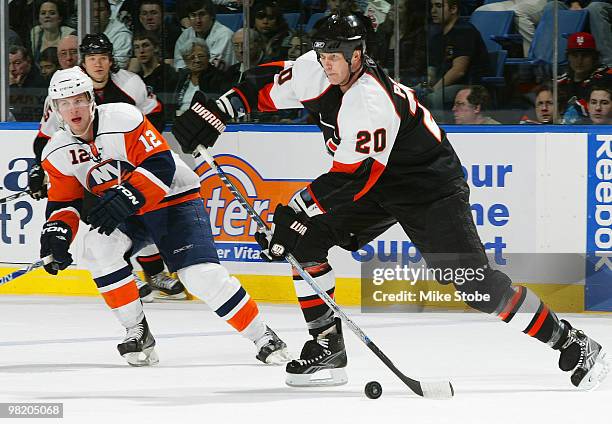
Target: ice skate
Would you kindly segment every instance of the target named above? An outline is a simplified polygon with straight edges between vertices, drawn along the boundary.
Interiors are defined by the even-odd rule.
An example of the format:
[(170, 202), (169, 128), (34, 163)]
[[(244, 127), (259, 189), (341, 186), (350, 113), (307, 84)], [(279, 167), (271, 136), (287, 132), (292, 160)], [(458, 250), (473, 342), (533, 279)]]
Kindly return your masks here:
[(334, 386), (346, 384), (348, 380), (345, 369), (347, 363), (347, 359), (345, 347), (339, 319), (336, 319), (336, 329), (337, 333), (325, 334), (320, 334), (313, 339), (306, 342), (303, 348), (299, 359), (289, 362), (286, 367), (287, 376), (286, 379), (286, 384), (290, 386), (301, 387), (324, 386)]
[(154, 296), (151, 288), (148, 283), (144, 281), (135, 273), (133, 273), (134, 278), (138, 289), (140, 298), (143, 303), (150, 303), (154, 301)]
[(119, 352), (131, 366), (148, 366), (157, 364), (159, 361), (157, 354), (154, 349), (155, 345), (155, 340), (150, 331), (145, 317), (140, 323), (127, 329), (125, 338), (122, 343), (118, 344), (117, 348)]
[(183, 300), (187, 298), (184, 285), (178, 280), (170, 276), (164, 272), (161, 272), (150, 277), (150, 285), (155, 289), (154, 296), (157, 299), (179, 300)]
[(292, 359), (288, 351), (286, 345), (276, 334), (273, 330), (266, 326), (266, 331), (262, 337), (254, 343), (259, 350), (255, 358), (262, 362), (273, 365), (280, 365), (288, 362)]
[(603, 381), (610, 369), (610, 363), (606, 352), (600, 344), (585, 335), (583, 331), (575, 329), (566, 321), (562, 320), (569, 330), (567, 339), (560, 349), (561, 353), (559, 360), (559, 367), (564, 371), (573, 371), (571, 377), (571, 381), (573, 385), (582, 390), (593, 390)]

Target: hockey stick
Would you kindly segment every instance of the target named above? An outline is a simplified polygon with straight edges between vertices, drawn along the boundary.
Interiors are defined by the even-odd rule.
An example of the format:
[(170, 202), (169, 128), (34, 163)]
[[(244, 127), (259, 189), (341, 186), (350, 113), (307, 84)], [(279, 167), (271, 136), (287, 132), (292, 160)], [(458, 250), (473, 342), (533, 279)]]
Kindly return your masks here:
[(51, 262), (52, 262), (53, 258), (51, 255), (49, 255), (36, 261), (23, 268), (17, 270), (4, 276), (0, 277), (0, 286), (10, 282), (15, 279), (26, 274)]
[(9, 196), (4, 198), (0, 199), (0, 204), (2, 204), (10, 202), (26, 195), (30, 194), (30, 191), (28, 190), (24, 191), (22, 191)]
[[(326, 292), (320, 288), (313, 278), (305, 271), (292, 254), (286, 254), (285, 258), (290, 265), (296, 269), (299, 274), (317, 294), (366, 345), (386, 366), (416, 394), (423, 397), (433, 399), (448, 399), (453, 397), (454, 391), (452, 384), (448, 381), (430, 382), (421, 382), (404, 375), (365, 333), (352, 321)], [(271, 234), (270, 230), (259, 214), (254, 209), (223, 171), (206, 148), (200, 145), (195, 149), (217, 174), (248, 214), (256, 223), (260, 231)]]

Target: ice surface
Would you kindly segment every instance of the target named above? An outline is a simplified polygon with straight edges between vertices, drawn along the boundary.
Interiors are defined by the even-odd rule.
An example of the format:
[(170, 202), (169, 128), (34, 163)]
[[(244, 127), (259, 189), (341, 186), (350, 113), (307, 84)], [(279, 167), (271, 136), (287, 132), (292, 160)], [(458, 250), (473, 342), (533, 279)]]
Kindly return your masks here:
[[(492, 317), (477, 313), (363, 314), (357, 309), (347, 309), (350, 315), (405, 374), (420, 379), (450, 379), (455, 387), (455, 399), (448, 401), (424, 400), (413, 394), (348, 330), (345, 335), (349, 355), (348, 384), (342, 387), (303, 389), (289, 388), (284, 383), (284, 368), (260, 364), (255, 358), (254, 346), (234, 333), (230, 327), (199, 302), (146, 304), (144, 309), (156, 340), (161, 364), (148, 368), (131, 368), (118, 354), (115, 347), (125, 333), (100, 298), (0, 296), (0, 402), (64, 402), (64, 419), (57, 422), (174, 423), (307, 423), (312, 424), (395, 423), (514, 424), (547, 422), (555, 424), (600, 422), (607, 423), (612, 421), (612, 376), (595, 391), (587, 393), (574, 390), (568, 375), (557, 368), (558, 353), (539, 342), (515, 331)], [(307, 336), (298, 306), (260, 305), (265, 318), (296, 356)], [(612, 350), (612, 315), (566, 315), (561, 316)], [(373, 379), (383, 385), (383, 396), (377, 400), (367, 399), (363, 393), (364, 385)]]

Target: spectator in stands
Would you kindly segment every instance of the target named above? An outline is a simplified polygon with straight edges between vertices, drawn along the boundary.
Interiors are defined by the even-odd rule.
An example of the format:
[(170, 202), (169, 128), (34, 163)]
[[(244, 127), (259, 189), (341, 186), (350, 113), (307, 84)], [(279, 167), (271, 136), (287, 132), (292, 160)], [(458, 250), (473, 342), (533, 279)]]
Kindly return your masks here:
[[(243, 75), (246, 70), (243, 60), (244, 28), (243, 30), (242, 28), (234, 33), (232, 40), (235, 53), (238, 62), (227, 69), (226, 74), (226, 89), (222, 90), (223, 91), (229, 90), (233, 86), (242, 81)], [(248, 31), (250, 36), (249, 41), (249, 66), (253, 67), (261, 64), (264, 57), (264, 48), (263, 41), (260, 34), (253, 29), (249, 28)]]
[(466, 125), (480, 125), (501, 124), (485, 114), (489, 104), (490, 97), (488, 91), (483, 86), (477, 85), (473, 85), (462, 89), (457, 92), (452, 109), (454, 116), (455, 124)]
[(592, 86), (597, 85), (605, 87), (612, 87), (612, 69), (599, 63), (599, 53), (593, 36), (585, 32), (571, 34), (568, 38), (567, 53), (569, 67), (568, 72), (558, 77), (559, 97), (559, 102), (566, 110), (564, 114), (564, 122), (568, 124), (578, 123), (588, 119), (587, 112), (588, 97)]
[(22, 46), (11, 46), (9, 49), (9, 84), (11, 87), (34, 88), (46, 88), (44, 80), (36, 68), (33, 64), (32, 57), (27, 49)]
[[(542, 85), (536, 89), (535, 93), (536, 95), (534, 105), (535, 120), (532, 120), (527, 114), (522, 117), (519, 124), (554, 124), (554, 116), (555, 110), (554, 106), (552, 89), (546, 85)], [(556, 109), (557, 115), (559, 114), (558, 108)]]
[(60, 40), (57, 48), (58, 62), (61, 69), (67, 69), (73, 67), (77, 65), (79, 61), (78, 42), (78, 37), (75, 35), (68, 35)]
[(60, 39), (75, 32), (73, 28), (62, 25), (65, 14), (64, 3), (59, 0), (45, 0), (39, 4), (38, 11), (38, 20), (39, 24), (32, 28), (30, 35), (32, 55), (35, 63), (39, 62), (40, 55), (42, 51), (49, 47), (57, 47)]
[[(612, 0), (595, 1), (587, 0), (564, 0), (558, 2), (559, 10), (568, 10), (566, 9), (577, 10), (586, 9), (588, 12), (590, 33), (593, 35), (601, 55), (601, 63), (612, 67)], [(552, 1), (545, 6), (545, 10), (555, 7)]]
[(259, 0), (253, 5), (251, 13), (251, 23), (250, 27), (255, 29), (260, 35), (264, 44), (264, 49), (265, 55), (264, 62), (269, 62), (286, 59), (287, 52), (287, 48), (283, 47), (283, 42), (289, 33), (288, 25), (286, 22), (280, 9), (274, 0)]
[(174, 98), (176, 99), (177, 105), (176, 116), (180, 115), (189, 108), (193, 96), (197, 90), (207, 93), (221, 94), (223, 88), (225, 83), (225, 74), (210, 63), (210, 53), (206, 41), (197, 37), (190, 41), (191, 44), (183, 47), (181, 51), (182, 58), (187, 65), (187, 69), (182, 69), (179, 73), (178, 81)]
[(9, 2), (9, 14), (8, 18), (10, 27), (17, 33), (23, 44), (14, 44), (16, 45), (31, 46), (30, 37), (31, 29), (38, 24), (38, 4), (33, 0), (13, 0)]
[(9, 49), (9, 84), (10, 90), (9, 103), (12, 107), (16, 120), (21, 121), (36, 121), (40, 119), (47, 87), (36, 66), (33, 65), (32, 58), (28, 50), (22, 46), (11, 46)]
[[(426, 0), (399, 0), (400, 60), (400, 82), (411, 86), (418, 82), (422, 81), (427, 71), (427, 60), (426, 56), (427, 34), (425, 26), (426, 20)], [(395, 17), (392, 8), (384, 22), (379, 25), (376, 32), (376, 41), (374, 50), (367, 53), (377, 58), (378, 62), (389, 71), (394, 70), (396, 40), (395, 39)]]
[(287, 55), (288, 60), (294, 61), (299, 57), (312, 49), (312, 41), (308, 35), (300, 31), (292, 31), (289, 36), (286, 40), (286, 47), (288, 48)]
[(232, 45), (232, 31), (215, 20), (216, 10), (214, 5), (211, 0), (190, 0), (187, 5), (186, 10), (191, 23), (191, 27), (184, 30), (177, 40), (174, 52), (174, 65), (176, 69), (184, 68), (186, 64), (181, 53), (186, 50), (191, 49), (194, 40), (198, 39), (203, 39), (210, 50), (211, 62), (214, 66), (223, 70), (237, 62)]
[(488, 54), (486, 48), (479, 32), (473, 25), (467, 22), (463, 23), (458, 22), (459, 0), (431, 0), (431, 15), (433, 23), (440, 26), (440, 31), (435, 33), (431, 38), (428, 51), (429, 55), (428, 80), (429, 85), (434, 91), (427, 96), (427, 102), (433, 109), (442, 109), (445, 104), (453, 101), (457, 92), (467, 84), (478, 84), (482, 76), (487, 74), (488, 62)]
[(132, 55), (132, 32), (122, 23), (116, 19), (111, 19), (111, 8), (108, 0), (92, 0), (93, 27), (93, 33), (104, 33), (109, 39), (113, 46), (114, 61), (119, 68), (126, 69)]
[(143, 31), (153, 34), (161, 42), (161, 51), (160, 56), (166, 63), (173, 64), (174, 49), (177, 40), (181, 34), (180, 28), (175, 25), (164, 25), (164, 12), (162, 0), (141, 0), (139, 11), (139, 22), (142, 27)]
[(598, 125), (612, 125), (612, 89), (609, 87), (602, 87), (594, 86), (589, 97), (589, 116), (592, 123)]
[(58, 60), (57, 47), (49, 47), (42, 52), (40, 56), (39, 63), (39, 67), (41, 75), (48, 84), (52, 76), (58, 69), (60, 69)]
[(527, 57), (531, 43), (533, 39), (537, 25), (542, 17), (544, 8), (548, 0), (507, 0), (505, 1), (495, 2), (484, 5), (476, 9), (476, 11), (513, 11), (515, 25), (519, 33), (523, 39), (523, 55)]
[(177, 81), (177, 74), (172, 66), (162, 61), (160, 57), (160, 42), (151, 32), (136, 34), (133, 38), (133, 50), (139, 65), (140, 70), (138, 74), (143, 80), (146, 86), (151, 88), (160, 98), (162, 93), (171, 92), (175, 89)]

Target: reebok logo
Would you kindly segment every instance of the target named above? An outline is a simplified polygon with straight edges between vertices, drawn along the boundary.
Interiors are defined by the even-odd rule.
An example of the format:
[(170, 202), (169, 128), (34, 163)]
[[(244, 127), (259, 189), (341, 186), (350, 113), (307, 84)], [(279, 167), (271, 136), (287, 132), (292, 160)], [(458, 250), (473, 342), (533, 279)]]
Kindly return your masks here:
[(173, 253), (173, 254), (177, 254), (179, 253), (190, 249), (193, 248), (194, 245), (193, 244), (189, 244), (189, 245), (184, 246), (174, 250)]
[(284, 255), (285, 250), (284, 246), (281, 245), (276, 243), (270, 249), (271, 254), (274, 256), (280, 257)]
[(307, 227), (298, 221), (296, 220), (291, 224), (289, 228), (293, 230), (303, 236), (307, 230)]
[(226, 128), (225, 124), (210, 111), (202, 105), (197, 102), (192, 105), (191, 109), (200, 116), (214, 128), (221, 134)]

